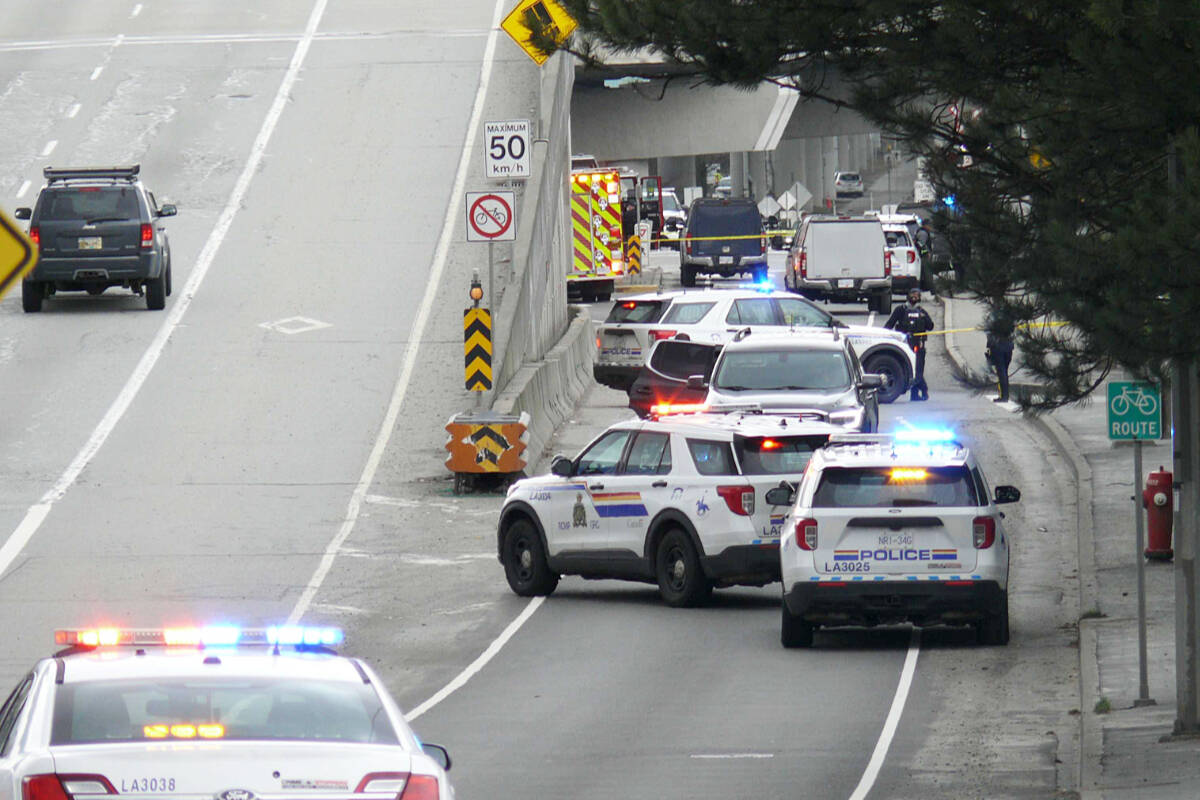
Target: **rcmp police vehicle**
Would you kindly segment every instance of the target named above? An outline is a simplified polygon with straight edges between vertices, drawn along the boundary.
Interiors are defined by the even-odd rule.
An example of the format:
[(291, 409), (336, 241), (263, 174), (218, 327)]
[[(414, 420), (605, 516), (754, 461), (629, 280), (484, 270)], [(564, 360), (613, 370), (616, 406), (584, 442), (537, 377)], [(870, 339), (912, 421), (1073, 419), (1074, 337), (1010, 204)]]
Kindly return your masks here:
[(715, 586), (764, 585), (779, 579), (778, 545), (786, 509), (765, 503), (765, 492), (783, 481), (797, 482), (811, 455), (837, 428), (802, 414), (769, 415), (748, 410), (717, 414), (671, 415), (645, 421), (631, 420), (610, 427), (573, 459), (558, 456), (552, 463), (551, 474), (518, 481), (511, 486), (499, 518), (498, 556), (512, 591), (523, 596), (551, 594), (564, 574), (658, 583), (661, 597), (672, 606), (693, 606), (706, 600)]
[[(975, 624), (980, 644), (1005, 645), (1009, 638), (1008, 602), (1009, 539), (996, 505), (1019, 501), (1020, 493), (1014, 486), (997, 486), (992, 494), (971, 452), (945, 431), (913, 431), (902, 434), (844, 435), (834, 437), (813, 456), (796, 494), (780, 549), (783, 596), (781, 640), (785, 647), (811, 647), (815, 626), (899, 624)], [(774, 490), (767, 502), (784, 502), (788, 489)]]
[(378, 677), (361, 660), (337, 655), (331, 648), (343, 638), (338, 629), (286, 626), (255, 630), (216, 625), (208, 628), (62, 630), (55, 633), (56, 643), (65, 648), (36, 664), (0, 707), (0, 797), (17, 800), (97, 800), (106, 796), (232, 800), (310, 796), (328, 800), (449, 800), (455, 796), (445, 774), (451, 763), (444, 747), (420, 743)]
[(626, 391), (636, 379), (655, 341), (679, 337), (699, 342), (726, 343), (738, 331), (748, 327), (754, 332), (818, 329), (827, 331), (836, 328), (851, 343), (866, 372), (884, 375), (884, 385), (879, 392), (879, 402), (890, 403), (907, 390), (915, 372), (915, 355), (900, 333), (875, 326), (848, 325), (807, 300), (790, 292), (752, 289), (709, 289), (623, 296), (597, 332), (598, 357), (593, 369), (597, 382)]

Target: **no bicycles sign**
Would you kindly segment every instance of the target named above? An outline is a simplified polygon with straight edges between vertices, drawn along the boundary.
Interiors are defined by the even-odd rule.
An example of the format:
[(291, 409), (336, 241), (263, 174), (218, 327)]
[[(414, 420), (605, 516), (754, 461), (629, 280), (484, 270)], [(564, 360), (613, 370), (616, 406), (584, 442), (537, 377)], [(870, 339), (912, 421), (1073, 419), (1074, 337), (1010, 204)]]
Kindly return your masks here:
[(1112, 381), (1107, 384), (1107, 427), (1109, 440), (1153, 440), (1161, 437), (1161, 403), (1159, 387), (1153, 383)]
[(514, 223), (514, 193), (509, 191), (466, 193), (467, 223), (467, 242), (515, 241), (516, 237), (516, 227)]

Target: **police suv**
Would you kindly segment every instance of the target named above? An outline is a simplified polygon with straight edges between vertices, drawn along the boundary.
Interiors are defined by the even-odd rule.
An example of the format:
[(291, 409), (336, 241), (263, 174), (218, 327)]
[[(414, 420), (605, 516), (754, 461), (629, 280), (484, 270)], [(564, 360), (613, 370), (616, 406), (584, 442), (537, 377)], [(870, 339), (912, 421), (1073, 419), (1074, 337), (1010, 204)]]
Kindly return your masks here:
[[(1020, 493), (1014, 486), (997, 486), (993, 493), (969, 450), (944, 431), (911, 431), (900, 434), (846, 434), (835, 436), (813, 456), (796, 493), (780, 549), (783, 596), (781, 638), (784, 647), (810, 647), (816, 626), (875, 625), (908, 622), (918, 625), (975, 625), (980, 644), (1005, 645), (1009, 638), (1008, 602), (1009, 540), (997, 505), (1019, 501)], [(784, 503), (792, 492), (778, 488), (766, 500)]]
[(512, 591), (523, 596), (551, 594), (564, 574), (658, 583), (662, 598), (671, 606), (693, 606), (706, 600), (715, 586), (762, 585), (779, 580), (779, 542), (786, 508), (772, 506), (764, 500), (767, 489), (798, 480), (812, 452), (840, 429), (802, 414), (766, 414), (745, 410), (714, 414), (671, 415), (645, 421), (631, 420), (611, 426), (573, 459), (557, 456), (548, 475), (516, 481), (509, 489), (498, 526), (498, 555)]
[(199, 628), (133, 629), (99, 628), (55, 631), (55, 641), (62, 649), (41, 661), (21, 680), (0, 709), (0, 797), (27, 800), (100, 800), (108, 796), (144, 800), (169, 797), (214, 800), (315, 797), (325, 800), (450, 800), (455, 796), (445, 774), (451, 763), (444, 748), (419, 742), (377, 675), (363, 661), (338, 655), (332, 648), (343, 638), (339, 629), (296, 626), (249, 629), (221, 625)]
[(876, 326), (844, 323), (810, 301), (789, 292), (753, 288), (680, 291), (624, 296), (597, 330), (598, 357), (593, 369), (596, 381), (613, 388), (628, 390), (638, 375), (656, 341), (677, 338), (700, 342), (723, 344), (745, 327), (756, 333), (789, 330), (838, 330), (852, 344), (865, 372), (884, 375), (884, 385), (879, 392), (879, 402), (890, 403), (906, 391), (915, 373), (915, 355), (901, 333)]

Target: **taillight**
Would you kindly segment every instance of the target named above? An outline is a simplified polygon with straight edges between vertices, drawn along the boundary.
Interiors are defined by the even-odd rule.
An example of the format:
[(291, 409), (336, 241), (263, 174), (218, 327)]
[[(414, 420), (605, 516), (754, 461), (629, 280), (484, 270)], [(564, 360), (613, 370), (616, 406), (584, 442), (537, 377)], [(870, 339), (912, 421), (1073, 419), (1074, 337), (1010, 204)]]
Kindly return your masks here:
[(22, 783), (22, 800), (72, 800), (72, 794), (116, 794), (116, 790), (108, 779), (102, 775), (88, 774), (41, 774), (26, 776)]
[(892, 259), (892, 255), (890, 251), (885, 251), (884, 256), (884, 270), (885, 276), (891, 275)]
[(729, 486), (717, 486), (716, 491), (725, 501), (728, 507), (733, 513), (744, 516), (749, 516), (754, 513), (755, 505), (755, 494), (753, 488), (745, 485), (731, 485)]
[(973, 546), (977, 549), (987, 549), (994, 543), (995, 539), (996, 528), (995, 518), (988, 516), (975, 517), (972, 523)]
[(806, 251), (800, 250), (798, 258), (798, 266), (801, 277), (807, 277), (807, 260)]
[(652, 329), (648, 331), (651, 342), (653, 341), (669, 339), (676, 335), (677, 331), (675, 330), (659, 329)]
[(767, 252), (767, 240), (764, 236), (760, 240), (760, 245), (761, 253), (764, 254)]
[(154, 235), (152, 224), (141, 224), (141, 246), (144, 248), (152, 247)]
[(805, 518), (796, 523), (795, 530), (795, 536), (797, 545), (803, 550), (812, 551), (816, 549), (818, 544), (818, 525), (816, 520), (811, 518)]
[(424, 775), (412, 775), (397, 800), (438, 800), (439, 796), (438, 780), (433, 776)]
[(914, 263), (916, 259), (915, 251), (909, 249), (906, 253), (908, 263)]
[(597, 349), (601, 349), (601, 337), (597, 336), (595, 342), (596, 340), (596, 345)]
[(690, 239), (685, 239), (684, 243), (685, 251), (689, 256), (692, 252), (692, 244)]
[(33, 244), (40, 245), (40, 230), (39, 226), (31, 226), (29, 230), (29, 237)]

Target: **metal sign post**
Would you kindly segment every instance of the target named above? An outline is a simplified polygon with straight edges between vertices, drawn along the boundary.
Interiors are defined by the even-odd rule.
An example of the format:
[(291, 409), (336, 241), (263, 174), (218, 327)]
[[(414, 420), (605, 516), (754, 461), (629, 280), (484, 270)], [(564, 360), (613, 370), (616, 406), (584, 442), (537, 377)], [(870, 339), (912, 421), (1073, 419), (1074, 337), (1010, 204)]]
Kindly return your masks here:
[(1107, 428), (1110, 441), (1132, 441), (1134, 448), (1133, 500), (1135, 519), (1137, 582), (1139, 674), (1139, 695), (1133, 706), (1155, 705), (1155, 701), (1149, 697), (1147, 663), (1147, 647), (1144, 552), (1145, 531), (1138, 488), (1142, 480), (1142, 442), (1146, 439), (1154, 440), (1161, 437), (1161, 404), (1158, 386), (1149, 383), (1113, 381), (1107, 384)]

